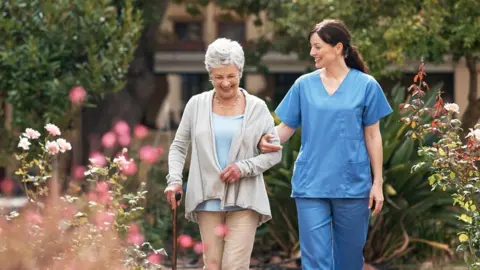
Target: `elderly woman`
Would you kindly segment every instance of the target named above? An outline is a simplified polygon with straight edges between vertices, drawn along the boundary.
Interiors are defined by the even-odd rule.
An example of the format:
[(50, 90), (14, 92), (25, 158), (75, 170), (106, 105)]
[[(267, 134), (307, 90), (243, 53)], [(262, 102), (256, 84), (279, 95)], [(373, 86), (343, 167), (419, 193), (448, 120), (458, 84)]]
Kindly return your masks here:
[[(250, 94), (239, 86), (244, 64), (244, 52), (239, 43), (221, 37), (208, 46), (205, 58), (205, 64), (215, 89), (194, 96), (188, 101), (174, 140), (170, 148), (168, 159), (169, 171), (165, 193), (168, 202), (174, 208), (180, 204), (175, 202), (175, 194), (182, 191), (182, 173), (189, 145), (192, 141), (192, 148), (188, 182), (185, 198), (185, 214), (187, 219), (198, 223), (204, 248), (204, 263), (206, 269), (248, 269), (257, 226), (271, 219), (270, 208), (262, 173), (280, 161), (282, 153), (276, 152), (260, 154), (256, 145), (263, 135), (270, 133), (276, 134), (273, 119), (264, 101)], [(274, 135), (273, 143), (279, 145), (279, 138)], [(225, 227), (229, 232), (225, 234), (221, 232)]]

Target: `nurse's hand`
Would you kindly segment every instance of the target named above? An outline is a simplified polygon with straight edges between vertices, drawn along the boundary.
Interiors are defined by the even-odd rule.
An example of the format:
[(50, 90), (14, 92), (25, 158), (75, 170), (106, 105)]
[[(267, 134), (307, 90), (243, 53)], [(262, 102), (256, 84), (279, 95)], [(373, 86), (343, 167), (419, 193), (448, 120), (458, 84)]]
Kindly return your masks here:
[(239, 168), (236, 164), (232, 164), (228, 166), (221, 172), (220, 177), (223, 182), (228, 183), (233, 183), (239, 180), (241, 176), (241, 172)]
[(282, 147), (283, 146), (270, 143), (270, 140), (274, 138), (275, 137), (271, 134), (266, 134), (261, 138), (259, 143), (258, 144), (258, 149), (259, 149), (261, 153), (265, 153), (274, 152), (278, 151), (282, 149)]
[[(174, 209), (178, 206), (179, 206), (183, 198), (183, 193), (182, 186), (179, 184), (173, 184), (168, 186), (167, 186), (164, 192), (167, 202), (171, 205), (172, 209)], [(176, 201), (175, 197), (177, 193), (179, 193), (182, 195), (179, 201)]]
[(381, 183), (378, 183), (374, 182), (371, 189), (370, 193), (369, 202), (369, 209), (372, 209), (373, 205), (374, 200), (375, 202), (375, 207), (373, 211), (372, 216), (374, 216), (378, 214), (381, 210), (383, 206), (384, 199), (383, 192), (382, 181), (378, 181)]

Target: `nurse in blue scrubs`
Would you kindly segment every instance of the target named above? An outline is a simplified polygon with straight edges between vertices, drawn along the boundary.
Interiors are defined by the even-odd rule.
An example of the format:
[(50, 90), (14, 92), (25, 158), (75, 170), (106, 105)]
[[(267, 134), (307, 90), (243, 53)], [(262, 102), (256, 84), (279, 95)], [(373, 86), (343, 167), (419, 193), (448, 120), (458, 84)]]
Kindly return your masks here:
[[(286, 141), (294, 134), (295, 130), (301, 126), (301, 149), (295, 164), (292, 182), (292, 196), (296, 202), (299, 224), (302, 266), (306, 270), (361, 270), (363, 266), (363, 249), (367, 236), (369, 216), (379, 214), (384, 200), (382, 188), (382, 140), (378, 120), (393, 112), (378, 82), (370, 75), (357, 49), (352, 43), (349, 29), (339, 20), (325, 20), (315, 26), (309, 35), (310, 54), (314, 59), (316, 70), (297, 79), (275, 111), (282, 123), (276, 127), (282, 143)], [(278, 151), (280, 147), (269, 143), (270, 135), (265, 135), (258, 145), (262, 152)]]

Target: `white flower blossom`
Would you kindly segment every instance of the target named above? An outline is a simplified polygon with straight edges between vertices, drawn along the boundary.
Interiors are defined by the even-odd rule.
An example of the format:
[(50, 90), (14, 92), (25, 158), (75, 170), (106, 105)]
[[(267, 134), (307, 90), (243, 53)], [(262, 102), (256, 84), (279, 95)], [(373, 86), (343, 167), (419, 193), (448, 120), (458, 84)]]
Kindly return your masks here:
[(60, 130), (56, 125), (49, 123), (45, 125), (45, 129), (53, 136), (56, 136), (61, 135), (61, 131)]
[(470, 133), (465, 137), (469, 138), (467, 137), (473, 137), (475, 140), (480, 142), (480, 128), (478, 128), (474, 130), (472, 129), (470, 129)]
[(445, 110), (450, 111), (448, 112), (453, 112), (458, 114), (459, 112), (459, 106), (457, 104), (453, 103), (446, 103), (444, 106)]
[(63, 154), (66, 151), (68, 151), (72, 149), (71, 144), (64, 139), (60, 138), (61, 139), (57, 139), (56, 142), (60, 148), (60, 150)]
[(57, 142), (53, 141), (47, 141), (46, 145), (45, 146), (49, 153), (54, 155), (57, 154), (60, 150), (60, 148)]
[(28, 139), (29, 138), (24, 138), (20, 137), (20, 141), (19, 142), (18, 147), (23, 149), (24, 150), (29, 150), (29, 147), (31, 144)]
[(22, 135), (27, 138), (32, 139), (37, 139), (39, 138), (41, 134), (37, 131), (31, 128), (26, 128), (25, 132)]
[(122, 155), (115, 158), (114, 158), (113, 162), (119, 165), (120, 170), (127, 169), (130, 164), (132, 160), (128, 161), (129, 160), (126, 160), (125, 156)]

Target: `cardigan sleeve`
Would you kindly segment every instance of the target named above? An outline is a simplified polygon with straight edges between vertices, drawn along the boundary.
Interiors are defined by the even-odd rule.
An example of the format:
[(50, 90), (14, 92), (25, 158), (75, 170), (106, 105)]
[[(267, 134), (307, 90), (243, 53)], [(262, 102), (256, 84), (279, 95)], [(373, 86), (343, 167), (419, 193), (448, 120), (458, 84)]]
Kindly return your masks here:
[[(282, 151), (266, 153), (262, 153), (254, 157), (238, 161), (235, 163), (239, 168), (241, 173), (241, 177), (249, 177), (256, 176), (261, 174), (281, 161), (282, 155)], [(269, 134), (275, 135), (271, 142), (276, 145), (280, 145), (280, 140), (277, 133), (274, 125), (274, 121), (266, 104), (263, 101), (260, 121), (255, 121), (260, 126), (255, 126), (254, 128), (262, 129), (262, 135)]]
[(178, 184), (182, 185), (183, 170), (190, 142), (191, 142), (191, 131), (193, 122), (194, 112), (194, 108), (196, 104), (196, 96), (193, 96), (187, 103), (178, 128), (174, 139), (170, 147), (168, 155), (168, 174), (166, 177), (167, 181), (167, 185)]

